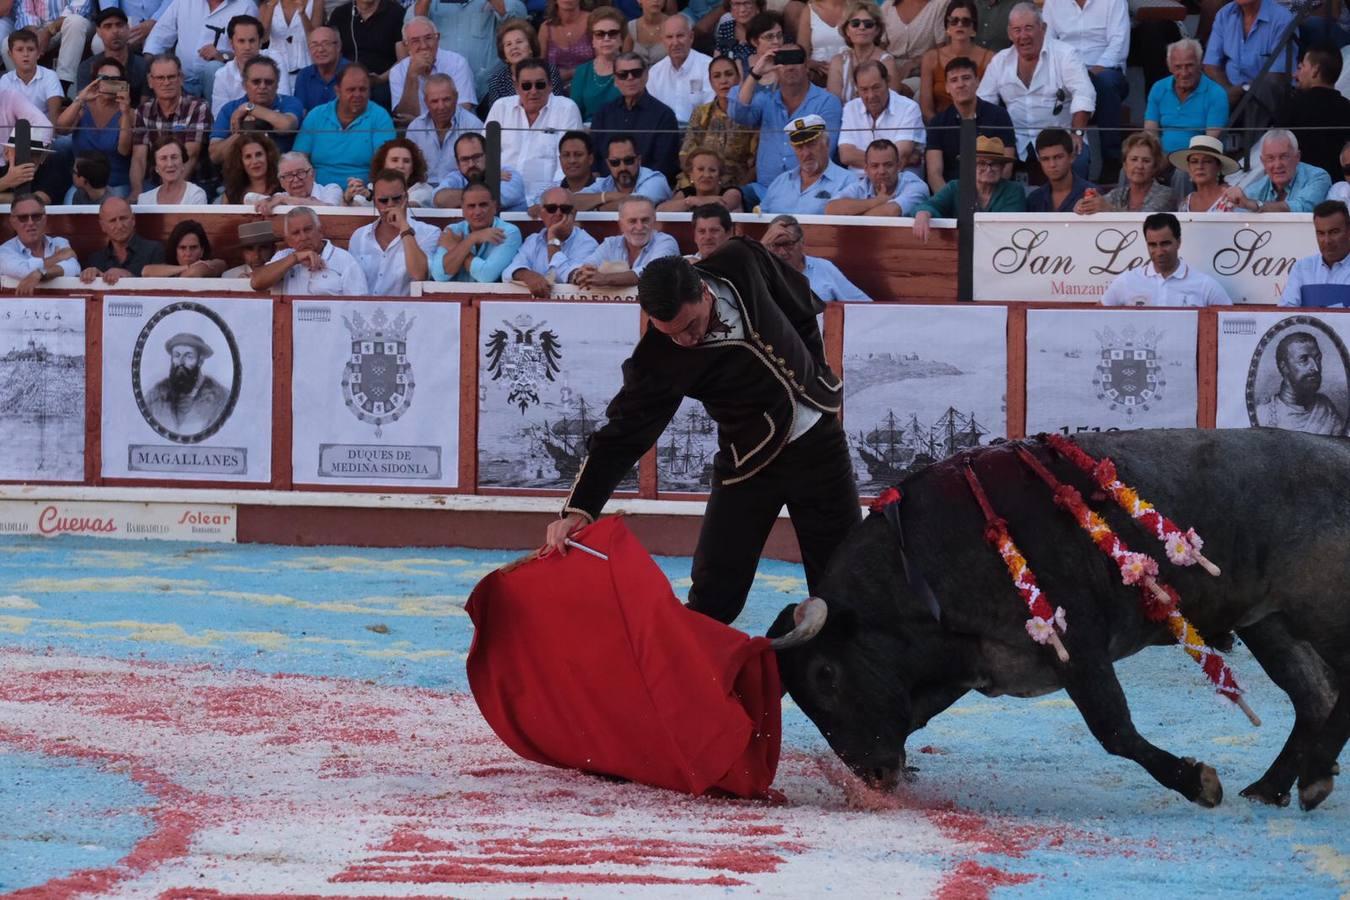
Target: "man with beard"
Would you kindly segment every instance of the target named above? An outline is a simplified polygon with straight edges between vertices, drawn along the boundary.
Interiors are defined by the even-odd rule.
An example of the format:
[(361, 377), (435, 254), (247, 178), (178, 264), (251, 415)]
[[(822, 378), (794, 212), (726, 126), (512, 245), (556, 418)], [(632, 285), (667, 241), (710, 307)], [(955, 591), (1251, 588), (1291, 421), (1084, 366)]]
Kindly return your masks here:
[(835, 164), (830, 160), (826, 121), (819, 115), (811, 114), (790, 120), (784, 129), (799, 165), (797, 170), (784, 171), (775, 178), (763, 195), (760, 206), (763, 213), (812, 214), (823, 214), (829, 201), (841, 195), (845, 188), (857, 180), (856, 174)]
[(623, 200), (636, 194), (647, 198), (657, 205), (671, 197), (670, 184), (662, 173), (643, 167), (643, 159), (631, 135), (622, 134), (610, 136), (605, 160), (610, 174), (597, 180), (577, 193), (576, 200), (577, 208), (582, 211), (605, 211), (616, 210)]
[(1283, 379), (1280, 390), (1257, 407), (1257, 423), (1262, 426), (1326, 435), (1344, 435), (1345, 422), (1328, 398), (1320, 392), (1321, 384), (1322, 353), (1316, 337), (1307, 331), (1294, 331), (1282, 338), (1276, 349), (1277, 367)]
[(169, 431), (182, 435), (195, 435), (214, 424), (225, 410), (230, 393), (202, 370), (202, 364), (214, 353), (199, 335), (181, 332), (166, 340), (165, 348), (170, 358), (170, 375), (156, 384), (145, 397), (153, 418)]
[(658, 258), (680, 256), (679, 247), (674, 238), (658, 230), (655, 207), (648, 198), (639, 195), (626, 197), (620, 204), (618, 212), (620, 234), (605, 238), (590, 255), (569, 271), (559, 273), (561, 279), (587, 289), (633, 287), (648, 264)]
[[(434, 204), (440, 208), (460, 208), (464, 190), (469, 184), (484, 183), (486, 164), (486, 146), (484, 137), (479, 133), (468, 132), (458, 136), (453, 149), (457, 168), (439, 185), (434, 197)], [(504, 165), (500, 167), (499, 198), (498, 205), (502, 211), (522, 211), (526, 208), (525, 185), (523, 176), (513, 168)]]

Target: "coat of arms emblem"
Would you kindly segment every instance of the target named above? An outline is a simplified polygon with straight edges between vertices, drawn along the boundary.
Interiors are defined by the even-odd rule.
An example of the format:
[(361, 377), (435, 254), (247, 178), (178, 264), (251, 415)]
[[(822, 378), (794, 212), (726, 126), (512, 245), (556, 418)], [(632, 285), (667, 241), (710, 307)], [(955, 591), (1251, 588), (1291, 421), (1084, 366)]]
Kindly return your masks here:
[(506, 403), (518, 407), (523, 415), (530, 406), (540, 403), (539, 388), (543, 380), (553, 381), (555, 373), (560, 372), (561, 344), (557, 335), (550, 329), (545, 329), (546, 321), (535, 323), (529, 314), (521, 314), (512, 321), (502, 320), (506, 328), (493, 330), (486, 343), (487, 369), (493, 380), (507, 379), (510, 385)]
[(351, 337), (351, 354), (344, 368), (342, 386), (346, 405), (359, 420), (375, 425), (375, 437), (382, 437), (382, 425), (398, 420), (410, 406), (415, 385), (407, 351), (407, 335), (417, 318), (408, 318), (402, 310), (392, 322), (381, 307), (368, 320), (358, 312), (342, 317)]
[(1155, 349), (1163, 334), (1152, 328), (1137, 338), (1134, 328), (1126, 326), (1118, 335), (1111, 327), (1095, 333), (1101, 346), (1099, 359), (1093, 379), (1098, 399), (1107, 404), (1111, 411), (1123, 411), (1129, 421), (1136, 413), (1148, 410), (1162, 398), (1166, 382), (1162, 366)]

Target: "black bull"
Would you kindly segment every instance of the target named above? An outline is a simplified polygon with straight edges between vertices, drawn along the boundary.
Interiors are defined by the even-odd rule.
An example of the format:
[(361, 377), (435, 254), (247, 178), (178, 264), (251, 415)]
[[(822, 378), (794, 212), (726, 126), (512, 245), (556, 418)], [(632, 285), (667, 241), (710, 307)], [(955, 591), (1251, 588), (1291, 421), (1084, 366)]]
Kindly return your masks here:
[[(906, 584), (896, 532), (881, 514), (872, 514), (856, 527), (833, 559), (816, 601), (784, 609), (768, 633), (780, 638), (792, 631), (794, 614), (828, 612), (818, 633), (802, 642), (808, 628), (798, 628), (778, 654), (784, 686), (846, 764), (870, 783), (890, 788), (904, 770), (906, 737), (969, 691), (1029, 698), (1064, 688), (1105, 750), (1138, 762), (1160, 783), (1205, 807), (1220, 803), (1223, 788), (1211, 766), (1166, 752), (1137, 734), (1112, 663), (1150, 645), (1175, 643), (1165, 626), (1144, 617), (1137, 588), (1122, 585), (1119, 570), (1053, 502), (1050, 490), (1016, 455), (1010, 442), (934, 464), (903, 481), (900, 510), (909, 562), (929, 583), (940, 604), (941, 621)], [(1223, 570), (1219, 577), (1169, 563), (1160, 543), (1099, 492), (1088, 477), (1035, 441), (1023, 442), (1062, 481), (1074, 485), (1130, 547), (1159, 560), (1159, 579), (1179, 589), (1183, 612), (1212, 645), (1235, 632), (1294, 705), (1296, 720), (1287, 742), (1267, 772), (1242, 793), (1267, 803), (1284, 804), (1297, 777), (1301, 804), (1312, 809), (1330, 793), (1338, 755), (1350, 732), (1350, 531), (1350, 440), (1258, 429), (1217, 431), (1141, 431), (1079, 436), (1079, 445), (1096, 458), (1112, 457), (1122, 480), (1184, 529), (1193, 526), (1205, 541), (1203, 553)], [(1068, 664), (1026, 634), (1027, 611), (998, 555), (983, 539), (984, 518), (961, 472), (969, 458), (997, 513), (1002, 516), (1050, 600), (1066, 611)], [(1196, 666), (1196, 691), (1211, 689)]]

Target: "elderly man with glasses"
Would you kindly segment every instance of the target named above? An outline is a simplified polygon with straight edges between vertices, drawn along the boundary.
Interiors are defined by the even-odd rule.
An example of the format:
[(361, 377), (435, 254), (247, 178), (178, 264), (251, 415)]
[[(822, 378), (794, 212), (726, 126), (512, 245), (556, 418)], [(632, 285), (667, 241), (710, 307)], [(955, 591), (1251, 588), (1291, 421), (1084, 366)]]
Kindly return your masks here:
[(211, 123), (208, 106), (204, 100), (184, 93), (180, 61), (171, 53), (153, 58), (149, 67), (149, 84), (153, 96), (143, 101), (137, 111), (133, 135), (133, 147), (129, 175), (131, 200), (138, 198), (145, 184), (151, 146), (162, 136), (171, 134), (180, 138), (186, 153), (184, 180), (193, 181), (198, 169), (202, 150), (207, 146)]
[(11, 205), (9, 223), (16, 236), (0, 245), (0, 275), (19, 280), (13, 292), (19, 296), (31, 295), (40, 283), (58, 277), (77, 277), (80, 272), (79, 260), (66, 238), (48, 236), (45, 204), (37, 196), (27, 195), (15, 199)]
[(332, 27), (320, 26), (310, 31), (307, 44), (312, 62), (300, 70), (295, 77), (294, 95), (301, 103), (306, 112), (335, 99), (337, 80), (350, 61), (341, 56), (339, 35)]
[(467, 61), (460, 53), (440, 48), (441, 37), (432, 21), (424, 16), (417, 15), (407, 21), (403, 28), (403, 42), (409, 54), (390, 69), (390, 87), (394, 115), (402, 121), (410, 121), (428, 112), (422, 92), (427, 78), (434, 74), (446, 74), (453, 80), (460, 103), (466, 110), (477, 109), (477, 94), (473, 74)]
[(553, 187), (543, 193), (538, 209), (538, 218), (543, 227), (525, 239), (516, 255), (503, 271), (503, 281), (513, 281), (524, 285), (535, 298), (547, 298), (551, 293), (552, 285), (560, 280), (558, 272), (565, 272), (577, 264), (571, 260), (580, 261), (589, 257), (598, 246), (598, 242), (576, 223), (576, 207), (571, 192), (561, 187)]
[(334, 184), (318, 185), (315, 180), (315, 171), (310, 161), (303, 153), (292, 151), (281, 155), (278, 166), (278, 180), (283, 190), (256, 205), (256, 211), (260, 214), (270, 216), (278, 206), (343, 206), (343, 191), (341, 186)]
[(372, 294), (386, 296), (410, 296), (412, 282), (429, 280), (429, 259), (435, 253), (441, 232), (437, 227), (410, 218), (408, 214), (408, 188), (406, 177), (400, 171), (387, 169), (377, 174), (373, 186), (373, 204), (378, 215), (376, 221), (357, 229), (350, 238), (349, 251), (364, 271)]
[(261, 57), (270, 59), (277, 63), (275, 93), (289, 95), (291, 91), (290, 76), (272, 51), (262, 49), (263, 36), (263, 25), (254, 15), (237, 15), (229, 21), (227, 32), (233, 56), (216, 74), (211, 93), (211, 111), (217, 116), (227, 104), (246, 97), (247, 91), (247, 69), (251, 61)]
[(672, 180), (679, 176), (679, 149), (683, 136), (673, 110), (648, 92), (646, 63), (636, 54), (630, 52), (618, 55), (614, 65), (614, 78), (621, 97), (602, 106), (592, 120), (592, 130), (598, 147), (606, 147), (610, 134), (625, 133), (635, 135), (637, 152), (650, 167)]
[(532, 58), (517, 62), (514, 74), (517, 95), (496, 100), (488, 114), (487, 123), (496, 122), (502, 126), (501, 163), (522, 173), (525, 181), (527, 198), (532, 201), (548, 187), (559, 183), (563, 176), (558, 153), (559, 135), (568, 131), (582, 129), (579, 107), (569, 98), (552, 95), (546, 64), (542, 59)]
[(292, 295), (328, 295), (363, 296), (369, 293), (366, 275), (361, 266), (348, 251), (337, 247), (325, 238), (318, 214), (311, 207), (296, 207), (288, 212), (283, 221), (283, 234), (287, 247), (265, 264), (254, 269), (250, 279), (252, 290), (265, 291), (275, 288), (277, 293)]

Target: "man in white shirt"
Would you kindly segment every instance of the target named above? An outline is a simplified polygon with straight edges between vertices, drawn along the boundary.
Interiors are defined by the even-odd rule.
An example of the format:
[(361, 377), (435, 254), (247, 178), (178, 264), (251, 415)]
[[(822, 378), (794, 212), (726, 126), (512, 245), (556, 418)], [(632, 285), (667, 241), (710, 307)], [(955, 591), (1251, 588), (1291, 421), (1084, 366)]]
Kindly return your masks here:
[(1084, 139), (1085, 130), (1095, 109), (1096, 94), (1087, 70), (1077, 52), (1066, 44), (1047, 38), (1040, 12), (1033, 3), (1017, 3), (1009, 14), (1008, 35), (1012, 45), (996, 54), (989, 64), (977, 92), (977, 97), (991, 103), (1002, 103), (1007, 109), (1015, 130), (1018, 157), (1025, 162), (1035, 162), (1034, 142), (1040, 131), (1048, 127), (1060, 127), (1070, 131), (1075, 149), (1074, 171), (1081, 177), (1087, 177), (1090, 160)]
[(46, 231), (47, 222), (45, 205), (37, 196), (27, 195), (13, 201), (9, 216), (10, 226), (15, 233), (14, 237), (0, 245), (0, 275), (19, 280), (13, 292), (19, 296), (31, 295), (40, 282), (59, 277), (77, 277), (81, 269), (75, 253), (65, 238), (47, 236)]
[(484, 124), (476, 115), (459, 106), (457, 89), (452, 78), (444, 73), (433, 73), (425, 79), (423, 87), (423, 106), (426, 112), (412, 121), (407, 129), (407, 137), (421, 149), (427, 164), (427, 183), (437, 185), (443, 183), (457, 168), (454, 146), (459, 136), (465, 133), (482, 133)]
[(1170, 213), (1155, 213), (1145, 219), (1142, 230), (1150, 259), (1149, 264), (1128, 270), (1115, 278), (1102, 298), (1102, 306), (1199, 307), (1233, 304), (1232, 300), (1212, 277), (1191, 267), (1180, 259), (1181, 227), (1177, 217)]
[(598, 242), (576, 224), (576, 209), (571, 192), (562, 187), (553, 187), (545, 191), (540, 200), (538, 217), (543, 227), (538, 231), (526, 237), (516, 255), (503, 272), (503, 282), (517, 282), (527, 287), (533, 297), (542, 299), (550, 296), (552, 285), (560, 280), (559, 272), (568, 271), (577, 264), (568, 260), (580, 261), (588, 258), (598, 246)]
[(607, 287), (631, 287), (636, 285), (639, 277), (648, 263), (657, 258), (680, 255), (678, 244), (673, 237), (658, 230), (654, 205), (647, 197), (631, 196), (620, 205), (618, 213), (620, 234), (606, 238), (581, 264), (565, 274), (566, 280), (588, 289)]
[(708, 69), (712, 61), (706, 54), (693, 50), (693, 30), (685, 16), (668, 16), (661, 28), (661, 37), (668, 55), (652, 66), (648, 75), (647, 92), (671, 108), (682, 126), (687, 123), (694, 108), (716, 98), (710, 83)]
[(267, 291), (275, 288), (276, 292), (289, 295), (332, 295), (363, 296), (369, 294), (367, 278), (361, 266), (349, 252), (337, 247), (324, 238), (318, 215), (311, 207), (297, 207), (287, 213), (283, 221), (284, 238), (288, 246), (266, 264), (254, 269), (249, 281), (254, 291)]
[(448, 74), (454, 82), (460, 103), (468, 111), (478, 106), (474, 76), (466, 59), (455, 51), (439, 49), (440, 35), (432, 21), (424, 16), (415, 16), (403, 26), (404, 43), (410, 54), (390, 68), (389, 77), (394, 116), (401, 121), (410, 121), (427, 112), (423, 90), (425, 80), (430, 74)]
[(1312, 214), (1319, 252), (1298, 260), (1291, 269), (1279, 305), (1290, 306), (1350, 307), (1350, 215), (1344, 202), (1337, 200), (1326, 200), (1316, 206)]
[(151, 55), (174, 52), (182, 63), (185, 90), (194, 95), (210, 99), (216, 73), (226, 62), (225, 52), (229, 47), (227, 32), (229, 21), (236, 15), (257, 15), (258, 9), (254, 0), (171, 0), (146, 39), (145, 53)]
[(894, 142), (899, 155), (901, 170), (907, 167), (916, 144), (925, 144), (926, 136), (921, 109), (918, 104), (890, 89), (886, 67), (876, 60), (854, 67), (853, 78), (858, 95), (843, 107), (841, 132), (838, 143), (838, 156), (841, 164), (861, 175), (865, 165), (865, 150), (874, 140), (883, 139)]
[(380, 218), (354, 231), (349, 242), (349, 251), (361, 266), (373, 294), (388, 296), (410, 296), (411, 282), (429, 280), (429, 258), (434, 252), (441, 234), (440, 228), (411, 219), (407, 215), (408, 197), (406, 177), (396, 170), (386, 170), (377, 174), (372, 190), (373, 204)]
[(278, 165), (278, 180), (283, 190), (256, 204), (256, 211), (261, 215), (270, 216), (278, 206), (343, 206), (343, 188), (335, 184), (318, 185), (315, 181), (315, 170), (308, 157), (303, 152), (291, 151), (281, 155)]
[(227, 34), (234, 57), (216, 73), (212, 88), (210, 108), (213, 117), (229, 102), (245, 97), (244, 69), (251, 60), (261, 55), (277, 62), (277, 77), (276, 94), (291, 95), (290, 77), (283, 62), (270, 51), (261, 49), (263, 30), (261, 21), (251, 15), (237, 15), (227, 23)]
[(17, 91), (36, 107), (45, 111), (50, 119), (55, 120), (59, 115), (63, 107), (64, 92), (59, 79), (54, 71), (38, 64), (39, 52), (36, 36), (30, 31), (22, 29), (10, 34), (6, 40), (14, 68), (0, 76), (0, 89)]
[(1098, 183), (1114, 184), (1118, 178), (1121, 160), (1122, 124), (1122, 105), (1129, 92), (1125, 69), (1130, 46), (1130, 21), (1128, 0), (1044, 0), (1043, 14), (1047, 37), (1071, 46), (1087, 66), (1090, 79), (1096, 94), (1093, 122), (1098, 126), (1103, 168)]
[(578, 106), (569, 98), (553, 96), (545, 63), (538, 59), (525, 59), (516, 64), (514, 78), (517, 92), (516, 96), (499, 98), (488, 113), (488, 122), (498, 122), (502, 127), (501, 163), (522, 173), (526, 185), (527, 203), (531, 203), (548, 187), (561, 182), (563, 175), (558, 159), (558, 143), (562, 133), (583, 128)]

